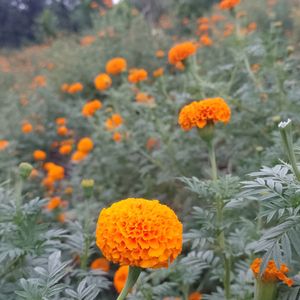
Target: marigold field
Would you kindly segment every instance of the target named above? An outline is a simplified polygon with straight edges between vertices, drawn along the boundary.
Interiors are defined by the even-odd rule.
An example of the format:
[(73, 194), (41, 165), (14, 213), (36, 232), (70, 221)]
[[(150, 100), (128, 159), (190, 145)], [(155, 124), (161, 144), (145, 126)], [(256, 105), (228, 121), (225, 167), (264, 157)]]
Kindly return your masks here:
[(61, 299), (84, 300), (276, 300), (300, 300), (300, 0), (217, 0), (206, 9), (186, 13), (178, 3), (157, 18), (150, 18), (147, 11), (127, 0), (114, 5), (109, 1), (86, 1), (92, 20), (89, 28), (75, 32), (61, 32), (54, 37), (16, 49), (1, 47), (0, 56), (0, 300), (56, 300)]

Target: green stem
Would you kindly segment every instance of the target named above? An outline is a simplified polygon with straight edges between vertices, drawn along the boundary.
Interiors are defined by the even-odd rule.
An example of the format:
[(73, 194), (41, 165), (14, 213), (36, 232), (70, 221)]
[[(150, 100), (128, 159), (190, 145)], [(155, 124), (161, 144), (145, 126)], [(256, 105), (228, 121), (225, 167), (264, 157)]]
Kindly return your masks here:
[(133, 287), (137, 280), (142, 270), (141, 268), (129, 266), (129, 272), (125, 286), (120, 294), (116, 300), (122, 300), (126, 299), (127, 296), (130, 291)]
[(256, 280), (255, 289), (255, 293), (254, 300), (272, 300), (276, 299), (277, 289), (277, 287), (276, 282), (265, 282), (259, 279)]
[(80, 265), (81, 269), (86, 270), (87, 268), (87, 263), (89, 255), (90, 240), (89, 231), (88, 233), (89, 225), (89, 197), (85, 197), (85, 217), (83, 229), (84, 239), (84, 251), (82, 256), (81, 259)]
[(15, 186), (16, 192), (16, 211), (17, 219), (19, 219), (21, 217), (22, 213), (21, 209), (22, 203), (22, 194), (23, 184), (23, 180), (20, 176), (17, 180), (16, 187)]
[[(225, 236), (223, 228), (223, 210), (224, 204), (222, 198), (218, 197), (216, 200), (217, 225), (218, 229), (219, 230), (217, 238), (219, 247), (223, 257), (224, 269), (224, 275), (223, 280), (225, 293), (225, 297), (227, 300), (231, 299), (230, 275), (231, 269), (231, 263), (230, 258), (226, 257), (225, 250), (226, 246), (225, 241)], [(209, 156), (211, 167), (211, 176), (213, 181), (217, 181), (218, 177), (216, 160), (215, 149), (213, 141), (213, 137), (207, 141), (208, 145), (209, 152)]]

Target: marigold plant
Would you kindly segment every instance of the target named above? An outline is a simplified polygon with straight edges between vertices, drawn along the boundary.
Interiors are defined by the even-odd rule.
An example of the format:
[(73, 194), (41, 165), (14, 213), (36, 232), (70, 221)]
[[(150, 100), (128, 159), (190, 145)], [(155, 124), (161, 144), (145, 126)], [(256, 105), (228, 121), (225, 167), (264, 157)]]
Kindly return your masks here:
[(168, 58), (170, 63), (175, 65), (179, 62), (182, 62), (192, 55), (193, 55), (196, 53), (197, 49), (196, 45), (192, 42), (183, 42), (185, 43), (178, 44), (171, 48), (168, 54)]
[(183, 107), (180, 112), (178, 121), (183, 130), (189, 130), (195, 127), (202, 128), (206, 126), (210, 122), (216, 123), (217, 122), (221, 122), (225, 123), (229, 122), (231, 116), (231, 112), (230, 108), (226, 102), (221, 98), (209, 98), (207, 99), (193, 102)]
[(89, 102), (84, 105), (82, 109), (82, 115), (86, 117), (88, 117), (93, 116), (96, 112), (102, 108), (102, 102), (96, 99), (94, 100)]
[(106, 258), (115, 263), (143, 268), (153, 268), (168, 267), (180, 253), (182, 248), (182, 225), (173, 210), (165, 205), (160, 204), (158, 200), (149, 200), (137, 198), (130, 198), (114, 203), (111, 207), (102, 210), (99, 216), (96, 231), (96, 243)]
[(106, 90), (107, 89), (111, 86), (112, 82), (112, 80), (108, 74), (102, 73), (103, 74), (99, 74), (94, 80), (94, 83), (97, 90), (102, 91)]
[[(287, 277), (286, 275), (289, 271), (288, 267), (284, 264), (281, 264), (279, 270), (277, 267), (274, 261), (270, 260), (267, 265), (266, 269), (262, 275), (261, 279), (266, 282), (282, 281), (283, 282), (290, 287), (291, 286), (293, 285), (293, 280)], [(262, 259), (260, 258), (256, 258), (251, 265), (251, 269), (253, 272), (255, 277), (258, 278), (260, 277), (260, 268), (262, 263)]]
[(77, 145), (77, 150), (83, 153), (87, 153), (91, 152), (92, 148), (93, 150), (94, 145), (93, 140), (88, 137), (87, 137), (80, 139), (80, 140)]
[(125, 71), (126, 71), (127, 67), (127, 62), (124, 58), (120, 57), (116, 57), (108, 61), (106, 65), (106, 71), (108, 74), (117, 75)]

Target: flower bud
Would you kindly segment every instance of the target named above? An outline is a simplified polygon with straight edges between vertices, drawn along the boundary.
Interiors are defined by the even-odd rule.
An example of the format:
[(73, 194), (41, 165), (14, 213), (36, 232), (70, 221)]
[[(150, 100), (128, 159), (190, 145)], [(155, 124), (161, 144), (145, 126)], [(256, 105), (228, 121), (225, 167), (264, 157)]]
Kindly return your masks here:
[(94, 180), (92, 179), (84, 179), (81, 181), (81, 185), (83, 189), (84, 193), (85, 196), (89, 198), (90, 197), (91, 197), (93, 192), (94, 186)]
[(23, 163), (20, 163), (19, 168), (19, 173), (22, 179), (25, 180), (28, 178), (32, 171), (33, 170), (33, 166), (30, 164), (25, 162), (21, 162)]

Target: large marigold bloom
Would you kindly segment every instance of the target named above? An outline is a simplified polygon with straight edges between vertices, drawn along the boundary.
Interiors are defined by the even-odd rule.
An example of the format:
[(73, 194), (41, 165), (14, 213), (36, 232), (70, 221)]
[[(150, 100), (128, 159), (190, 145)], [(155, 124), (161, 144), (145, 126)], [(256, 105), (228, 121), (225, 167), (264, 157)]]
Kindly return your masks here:
[(88, 117), (93, 116), (96, 112), (96, 111), (101, 109), (102, 107), (102, 102), (96, 99), (94, 100), (89, 102), (84, 105), (82, 109), (82, 115), (86, 117)]
[(131, 69), (129, 72), (128, 81), (131, 83), (138, 83), (138, 82), (146, 80), (148, 78), (148, 74), (146, 70), (142, 69)]
[(199, 101), (195, 101), (183, 107), (180, 112), (178, 121), (183, 130), (188, 131), (194, 127), (203, 128), (210, 122), (221, 122), (225, 123), (229, 122), (231, 116), (231, 112), (230, 108), (225, 101), (221, 98), (209, 98), (204, 100)]
[(222, 0), (219, 5), (220, 8), (224, 10), (227, 10), (232, 9), (240, 3), (240, 0)]
[[(272, 282), (281, 281), (283, 282), (290, 287), (293, 285), (293, 280), (287, 277), (285, 274), (289, 272), (288, 268), (285, 264), (281, 264), (279, 270), (277, 267), (274, 261), (272, 260), (271, 259), (268, 263), (266, 268), (261, 278), (261, 280), (262, 280), (266, 282)], [(260, 267), (262, 262), (262, 258), (256, 258), (253, 262), (250, 267), (254, 274), (255, 278), (260, 278)]]
[(118, 293), (122, 293), (121, 292), (124, 287), (127, 280), (127, 279), (129, 272), (129, 267), (127, 266), (121, 266), (116, 272), (113, 279), (114, 285)]
[(190, 56), (196, 53), (197, 49), (196, 45), (192, 42), (185, 42), (177, 45), (176, 45), (170, 49), (168, 56), (169, 61), (170, 63), (175, 65), (179, 62), (181, 62), (188, 58)]
[(124, 58), (120, 57), (116, 57), (108, 61), (106, 65), (106, 71), (108, 74), (117, 75), (125, 71), (126, 71), (127, 67), (127, 62)]
[(94, 83), (97, 90), (103, 91), (107, 89), (111, 86), (112, 82), (112, 80), (108, 74), (103, 73), (101, 74), (100, 74), (95, 78)]
[(92, 148), (93, 150), (94, 145), (93, 141), (88, 137), (87, 137), (80, 139), (80, 140), (77, 145), (77, 150), (83, 153), (87, 153), (91, 152)]
[(138, 198), (131, 198), (114, 203), (111, 207), (102, 210), (99, 216), (96, 231), (96, 244), (101, 250), (104, 256), (110, 261), (124, 265), (134, 266), (144, 268), (153, 268), (168, 267), (169, 263), (172, 263), (182, 250), (182, 225), (173, 210), (167, 206), (160, 204), (158, 200), (149, 200)]

